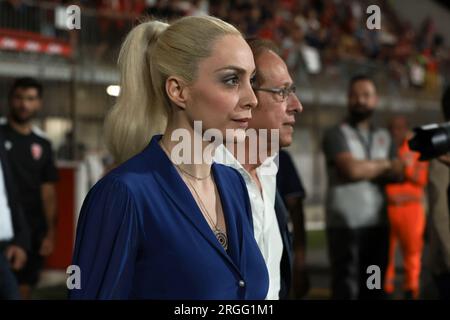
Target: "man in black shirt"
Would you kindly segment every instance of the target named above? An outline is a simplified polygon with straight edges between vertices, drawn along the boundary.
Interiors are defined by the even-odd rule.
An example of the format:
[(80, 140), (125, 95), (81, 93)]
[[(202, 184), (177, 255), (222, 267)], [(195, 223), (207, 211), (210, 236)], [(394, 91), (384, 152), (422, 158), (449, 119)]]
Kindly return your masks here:
[(56, 206), (56, 198), (55, 183), (58, 177), (52, 154), (51, 143), (33, 128), (31, 121), (42, 106), (42, 85), (32, 78), (22, 78), (16, 80), (11, 89), (8, 97), (9, 105), (8, 123), (0, 126), (5, 139), (5, 145), (9, 158), (14, 179), (17, 185), (24, 211), (31, 233), (31, 247), (26, 266), (17, 274), (22, 298), (27, 299), (31, 297), (31, 290), (38, 282), (40, 272), (43, 266), (44, 258), (52, 253), (54, 245)]

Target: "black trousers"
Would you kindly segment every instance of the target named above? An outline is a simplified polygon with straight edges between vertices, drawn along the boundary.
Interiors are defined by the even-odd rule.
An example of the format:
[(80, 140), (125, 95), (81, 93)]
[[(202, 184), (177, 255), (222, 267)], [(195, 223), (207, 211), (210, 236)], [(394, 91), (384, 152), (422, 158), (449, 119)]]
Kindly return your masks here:
[[(386, 269), (388, 261), (389, 239), (389, 228), (386, 226), (378, 226), (352, 229), (350, 228), (327, 228), (327, 234), (328, 250), (331, 269), (331, 277), (332, 299), (384, 299), (385, 295), (383, 287)], [(374, 273), (373, 271), (368, 273), (367, 268), (373, 265), (378, 266), (380, 271), (379, 289), (370, 289), (367, 284), (368, 280)]]
[(433, 275), (434, 280), (439, 292), (439, 299), (442, 300), (450, 300), (450, 273), (444, 273), (437, 275)]
[(20, 299), (20, 295), (18, 285), (15, 277), (10, 267), (9, 263), (4, 255), (2, 250), (0, 250), (0, 300), (16, 300)]
[[(43, 256), (40, 255), (39, 251), (44, 237), (46, 232), (45, 228), (40, 228), (36, 229), (30, 228), (31, 248), (27, 253), (27, 261), (24, 267), (20, 270), (15, 273), (19, 285), (28, 285), (32, 287), (35, 287), (39, 281), (41, 271), (43, 269), (45, 260)], [(29, 225), (31, 226), (31, 222)]]

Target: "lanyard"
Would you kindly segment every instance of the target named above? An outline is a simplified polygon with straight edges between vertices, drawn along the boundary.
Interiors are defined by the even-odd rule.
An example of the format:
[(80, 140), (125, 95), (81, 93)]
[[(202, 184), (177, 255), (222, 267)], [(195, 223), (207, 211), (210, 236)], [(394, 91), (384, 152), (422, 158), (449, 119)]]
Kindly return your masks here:
[(372, 131), (369, 127), (368, 136), (368, 141), (365, 140), (360, 131), (356, 128), (354, 128), (355, 131), (358, 138), (364, 149), (368, 160), (371, 160), (371, 154), (372, 136)]

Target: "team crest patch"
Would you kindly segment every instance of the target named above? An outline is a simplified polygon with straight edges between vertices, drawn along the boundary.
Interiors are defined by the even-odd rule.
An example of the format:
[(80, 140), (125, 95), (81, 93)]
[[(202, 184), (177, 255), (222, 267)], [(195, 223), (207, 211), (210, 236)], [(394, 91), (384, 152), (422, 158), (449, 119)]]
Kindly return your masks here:
[(7, 140), (5, 140), (5, 144), (4, 145), (6, 150), (9, 151), (12, 147), (12, 142)]
[(42, 149), (41, 145), (37, 144), (38, 143), (33, 143), (31, 146), (31, 153), (34, 160), (39, 160), (41, 158), (42, 154)]

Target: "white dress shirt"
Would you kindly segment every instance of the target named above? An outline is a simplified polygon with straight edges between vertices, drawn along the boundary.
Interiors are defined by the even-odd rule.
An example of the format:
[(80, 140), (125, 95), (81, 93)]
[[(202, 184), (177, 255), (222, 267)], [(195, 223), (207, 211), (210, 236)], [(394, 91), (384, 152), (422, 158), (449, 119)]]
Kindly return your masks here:
[(283, 245), (282, 240), (275, 211), (276, 179), (277, 166), (275, 164), (274, 157), (267, 158), (261, 166), (256, 169), (257, 175), (261, 185), (262, 195), (258, 186), (251, 176), (237, 160), (229, 150), (222, 144), (215, 150), (214, 161), (231, 167), (237, 170), (244, 179), (249, 195), (252, 213), (255, 239), (265, 260), (268, 269), (269, 277), (269, 288), (266, 300), (278, 300), (280, 287), (280, 266), (283, 249)]
[(0, 165), (0, 241), (6, 241), (11, 240), (14, 236), (12, 221), (11, 215), (11, 211), (9, 207), (7, 197), (4, 178), (3, 171), (1, 164)]

